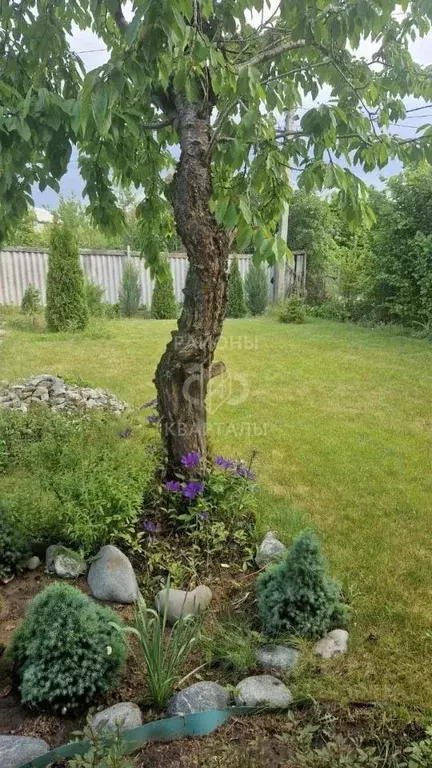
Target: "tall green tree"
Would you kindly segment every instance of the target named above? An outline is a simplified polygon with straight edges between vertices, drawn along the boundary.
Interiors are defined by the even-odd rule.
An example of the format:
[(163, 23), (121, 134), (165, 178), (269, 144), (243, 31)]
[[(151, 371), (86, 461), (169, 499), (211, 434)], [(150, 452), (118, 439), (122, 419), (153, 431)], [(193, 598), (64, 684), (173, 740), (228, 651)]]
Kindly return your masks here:
[[(157, 368), (155, 378), (163, 435), (171, 468), (179, 467), (181, 455), (194, 450), (206, 456), (206, 395), (209, 378), (222, 366), (211, 366), (226, 310), (228, 256), (231, 243), (239, 250), (251, 246), (259, 259), (273, 262), (287, 253), (286, 244), (273, 232), (291, 191), (287, 179), (288, 167), (299, 168), (298, 184), (305, 189), (337, 189), (346, 215), (354, 223), (362, 214), (371, 217), (365, 186), (353, 172), (353, 161), (367, 171), (384, 166), (390, 158), (432, 159), (431, 130), (423, 127), (412, 140), (400, 139), (388, 126), (407, 115), (403, 99), (409, 94), (431, 100), (432, 84), (428, 71), (413, 63), (409, 50), (410, 38), (428, 33), (431, 23), (430, 0), (397, 3), (393, 0), (283, 0), (269, 6), (267, 0), (132, 0), (125, 16), (123, 0), (16, 0), (1, 0), (0, 59), (1, 237), (30, 204), (32, 185), (57, 187), (76, 146), (91, 216), (102, 228), (121, 229), (124, 219), (113, 184), (143, 189), (143, 198), (136, 208), (143, 250), (154, 274), (173, 218), (190, 260), (183, 309), (176, 330)], [(79, 56), (70, 50), (72, 26), (93, 29), (108, 51), (106, 63), (86, 73)], [(316, 99), (321, 89), (332, 98), (305, 111), (298, 131), (280, 129), (275, 115), (300, 105), (305, 94)], [(371, 40), (375, 49), (369, 60), (358, 52), (362, 39)], [(168, 148), (180, 145), (180, 157), (177, 163)], [(166, 173), (175, 164), (174, 176)]]
[(46, 307), (45, 315), (48, 329), (55, 332), (62, 331), (75, 331), (82, 330), (88, 325), (88, 310), (85, 295), (84, 278), (80, 263), (77, 243), (73, 233), (66, 223), (59, 220), (52, 224), (48, 260)]

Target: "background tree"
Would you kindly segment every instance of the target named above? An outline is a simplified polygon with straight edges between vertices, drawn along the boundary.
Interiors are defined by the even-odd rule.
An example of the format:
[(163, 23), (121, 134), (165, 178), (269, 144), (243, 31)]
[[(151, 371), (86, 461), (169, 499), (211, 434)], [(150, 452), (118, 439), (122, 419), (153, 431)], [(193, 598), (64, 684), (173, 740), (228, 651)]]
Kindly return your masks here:
[(124, 265), (123, 269), (121, 286), (119, 292), (119, 297), (120, 313), (127, 317), (131, 317), (137, 314), (141, 298), (141, 289), (139, 272), (137, 267), (130, 258)]
[(229, 274), (228, 291), (227, 317), (234, 318), (240, 318), (246, 316), (246, 308), (242, 276), (240, 272), (238, 257), (233, 257)]
[(83, 272), (80, 265), (78, 247), (73, 233), (65, 223), (58, 220), (51, 226), (51, 236), (48, 257), (48, 266), (45, 315), (48, 329), (55, 332), (60, 331), (72, 331), (83, 330), (88, 324), (88, 311), (85, 296)]
[(244, 285), (247, 308), (252, 315), (262, 315), (265, 311), (267, 307), (269, 298), (269, 292), (266, 272), (264, 268), (261, 264), (256, 264), (252, 262), (246, 275)]
[[(402, 5), (404, 14), (392, 14), (401, 7), (391, 0), (377, 4), (376, 0), (281, 0), (269, 6), (265, 0), (174, 0), (152, 3), (133, 0), (131, 18), (124, 16), (122, 0), (62, 0), (1, 2), (0, 59), (0, 145), (2, 154), (0, 240), (27, 208), (33, 183), (56, 188), (76, 145), (91, 217), (102, 227), (118, 230), (126, 221), (113, 185), (141, 188), (145, 194), (136, 209), (142, 246), (151, 269), (155, 274), (172, 217), (189, 258), (184, 304), (177, 328), (157, 368), (155, 379), (164, 440), (172, 470), (180, 464), (180, 457), (193, 449), (206, 456), (206, 391), (213, 372), (212, 363), (226, 310), (228, 254), (232, 243), (240, 250), (250, 245), (258, 258), (271, 263), (287, 254), (286, 244), (273, 232), (291, 190), (287, 181), (288, 166), (299, 169), (298, 185), (305, 189), (338, 189), (341, 206), (352, 223), (364, 215), (372, 219), (365, 186), (352, 172), (353, 162), (367, 171), (384, 166), (390, 158), (432, 160), (431, 129), (423, 127), (413, 139), (400, 139), (388, 127), (407, 115), (403, 100), (408, 94), (431, 99), (432, 83), (428, 72), (413, 62), (407, 46), (412, 37), (430, 30), (430, 3), (418, 0)], [(73, 25), (94, 29), (108, 51), (108, 62), (85, 75), (80, 57), (70, 50), (70, 32)], [(331, 93), (331, 100), (306, 110), (297, 131), (280, 130), (276, 115), (301, 104), (305, 94), (316, 99), (322, 88)], [(369, 60), (357, 53), (362, 38), (372, 40), (375, 49)], [(180, 145), (180, 157), (173, 177), (165, 172), (175, 163), (168, 147)]]
[(308, 301), (312, 303), (325, 299), (326, 290), (326, 272), (329, 261), (337, 249), (334, 238), (336, 226), (335, 215), (328, 201), (311, 192), (306, 192), (303, 188), (295, 191), (290, 205), (289, 214), (288, 242), (292, 251), (305, 250), (307, 254), (307, 266), (306, 285)]
[(160, 278), (156, 278), (152, 295), (151, 310), (151, 316), (156, 319), (174, 319), (177, 315), (177, 308), (174, 293), (174, 288), (172, 274), (167, 260), (165, 258), (164, 263), (164, 273)]

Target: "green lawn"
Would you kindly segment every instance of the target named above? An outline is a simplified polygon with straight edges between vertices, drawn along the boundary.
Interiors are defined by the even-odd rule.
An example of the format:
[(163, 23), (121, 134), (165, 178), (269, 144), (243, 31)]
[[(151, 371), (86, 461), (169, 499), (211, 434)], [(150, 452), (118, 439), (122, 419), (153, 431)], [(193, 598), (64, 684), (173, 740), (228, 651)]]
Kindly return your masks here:
[[(315, 662), (307, 664), (298, 676), (298, 690), (323, 697), (390, 700), (432, 706), (432, 469), (432, 346), (424, 341), (318, 320), (302, 326), (284, 326), (266, 318), (227, 321), (217, 358), (226, 361), (229, 373), (213, 381), (210, 404), (213, 451), (246, 458), (254, 448), (258, 453), (255, 463), (261, 486), (259, 528), (275, 528), (287, 542), (302, 528), (310, 525), (319, 531), (333, 571), (342, 581), (353, 608), (350, 655), (329, 664), (330, 673), (324, 676)], [(53, 372), (109, 388), (137, 407), (153, 395), (152, 373), (173, 325), (167, 321), (122, 320), (108, 321), (78, 337), (10, 331), (0, 349), (0, 377), (14, 380), (41, 372)]]

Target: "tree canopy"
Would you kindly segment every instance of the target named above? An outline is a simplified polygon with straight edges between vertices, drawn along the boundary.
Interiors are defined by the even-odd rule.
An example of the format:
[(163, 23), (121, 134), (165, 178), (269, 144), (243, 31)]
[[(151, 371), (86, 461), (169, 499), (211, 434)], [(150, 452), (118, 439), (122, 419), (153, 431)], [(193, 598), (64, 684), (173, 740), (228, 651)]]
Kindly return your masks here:
[[(32, 185), (58, 187), (58, 181), (67, 168), (73, 145), (77, 148), (90, 213), (98, 224), (111, 231), (120, 229), (125, 215), (115, 193), (116, 185), (134, 185), (144, 191), (137, 209), (143, 249), (154, 270), (173, 227), (169, 170), (175, 162), (169, 148), (179, 142), (178, 93), (190, 102), (209, 102), (214, 117), (209, 148), (213, 169), (212, 205), (218, 219), (240, 250), (250, 246), (264, 259), (272, 260), (285, 252), (285, 244), (274, 233), (284, 203), (291, 193), (286, 174), (290, 166), (299, 169), (298, 183), (303, 189), (338, 189), (340, 202), (351, 221), (363, 214), (371, 216), (364, 185), (356, 176), (354, 163), (366, 170), (383, 167), (391, 157), (406, 160), (432, 159), (431, 128), (425, 125), (413, 139), (399, 139), (390, 126), (406, 116), (405, 96), (432, 99), (432, 74), (413, 61), (407, 45), (411, 39), (429, 32), (432, 12), (428, 0), (403, 1), (398, 7), (393, 0), (283, 0), (273, 3), (259, 0), (134, 0), (129, 17), (119, 0), (1, 0), (0, 53), (0, 240), (30, 203)], [(79, 56), (70, 49), (73, 25), (94, 30), (110, 51), (107, 63), (87, 73)], [(299, 129), (287, 132), (279, 127), (278, 114), (297, 107), (305, 97), (315, 98), (321, 93), (330, 93), (328, 100), (305, 111)], [(355, 53), (364, 38), (370, 38), (376, 48), (369, 60)]]

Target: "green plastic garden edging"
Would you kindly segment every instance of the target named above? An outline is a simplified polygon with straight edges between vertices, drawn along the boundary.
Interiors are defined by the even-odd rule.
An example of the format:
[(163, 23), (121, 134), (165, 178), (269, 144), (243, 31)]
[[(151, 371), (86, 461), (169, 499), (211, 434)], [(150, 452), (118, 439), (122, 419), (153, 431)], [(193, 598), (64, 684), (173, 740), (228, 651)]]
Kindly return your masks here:
[[(208, 735), (226, 723), (233, 716), (252, 714), (258, 712), (256, 707), (236, 706), (219, 710), (213, 710), (159, 720), (140, 726), (122, 733), (125, 748), (124, 754), (130, 753), (143, 746), (148, 742), (155, 741), (166, 742), (187, 737), (195, 737)], [(58, 760), (69, 758), (78, 755), (83, 755), (90, 749), (90, 742), (75, 742), (63, 745), (20, 766), (20, 768), (45, 768)]]

